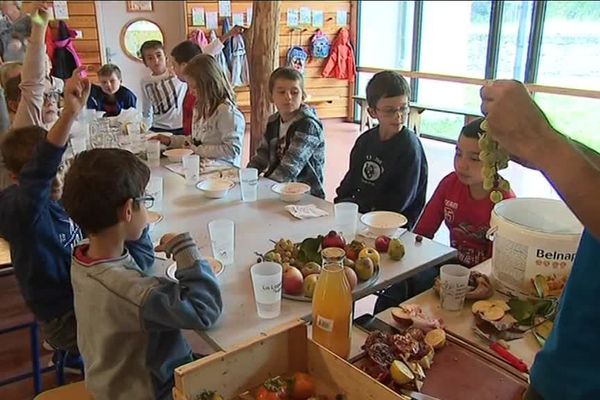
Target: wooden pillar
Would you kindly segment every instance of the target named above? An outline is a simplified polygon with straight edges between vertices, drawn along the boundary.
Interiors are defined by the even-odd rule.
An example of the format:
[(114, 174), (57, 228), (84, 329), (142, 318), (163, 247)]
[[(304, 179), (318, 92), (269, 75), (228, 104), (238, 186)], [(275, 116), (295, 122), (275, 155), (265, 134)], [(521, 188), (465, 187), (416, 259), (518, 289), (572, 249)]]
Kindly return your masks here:
[(254, 0), (253, 5), (252, 25), (245, 37), (248, 44), (249, 52), (250, 98), (251, 115), (250, 134), (251, 132), (250, 157), (254, 154), (265, 130), (268, 118), (275, 110), (270, 102), (270, 94), (268, 88), (268, 81), (271, 73), (279, 64), (279, 35), (280, 1), (260, 1)]

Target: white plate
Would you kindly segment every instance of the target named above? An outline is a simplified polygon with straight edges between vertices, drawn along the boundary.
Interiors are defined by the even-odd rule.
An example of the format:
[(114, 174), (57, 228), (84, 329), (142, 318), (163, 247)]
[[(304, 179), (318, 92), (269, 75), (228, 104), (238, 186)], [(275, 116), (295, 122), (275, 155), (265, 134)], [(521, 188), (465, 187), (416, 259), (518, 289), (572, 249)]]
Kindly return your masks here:
[[(222, 263), (212, 257), (205, 257), (211, 266), (214, 272), (217, 277), (223, 273), (224, 267)], [(166, 277), (177, 282), (177, 278), (175, 277), (175, 273), (177, 269), (177, 265), (174, 261), (166, 270)]]

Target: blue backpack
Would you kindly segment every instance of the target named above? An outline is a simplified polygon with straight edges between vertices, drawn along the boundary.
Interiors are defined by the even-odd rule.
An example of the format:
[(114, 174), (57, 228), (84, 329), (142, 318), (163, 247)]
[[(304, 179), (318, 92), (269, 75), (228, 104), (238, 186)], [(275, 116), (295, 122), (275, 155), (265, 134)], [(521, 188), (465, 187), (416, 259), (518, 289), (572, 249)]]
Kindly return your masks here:
[(301, 73), (303, 73), (308, 57), (307, 52), (300, 46), (292, 46), (288, 51), (287, 55), (286, 66), (290, 67), (295, 69)]
[(321, 30), (318, 28), (316, 32), (311, 39), (311, 56), (314, 58), (326, 58), (329, 56), (330, 50), (331, 45), (329, 40)]

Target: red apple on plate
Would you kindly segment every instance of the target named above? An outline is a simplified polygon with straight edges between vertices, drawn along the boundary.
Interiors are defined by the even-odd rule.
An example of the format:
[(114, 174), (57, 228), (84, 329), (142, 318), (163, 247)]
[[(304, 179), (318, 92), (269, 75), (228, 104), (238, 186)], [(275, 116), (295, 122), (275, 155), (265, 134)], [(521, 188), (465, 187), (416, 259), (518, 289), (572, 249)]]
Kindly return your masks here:
[(385, 235), (384, 235), (377, 237), (375, 241), (375, 247), (378, 252), (383, 253), (387, 253), (391, 239), (391, 238)]
[(284, 271), (282, 279), (283, 289), (284, 293), (292, 295), (299, 295), (303, 293), (303, 286), (304, 280), (303, 276), (301, 272), (298, 268), (287, 265)]
[(352, 291), (355, 288), (358, 283), (358, 279), (356, 273), (352, 268), (348, 267), (344, 267), (344, 271), (349, 284)]

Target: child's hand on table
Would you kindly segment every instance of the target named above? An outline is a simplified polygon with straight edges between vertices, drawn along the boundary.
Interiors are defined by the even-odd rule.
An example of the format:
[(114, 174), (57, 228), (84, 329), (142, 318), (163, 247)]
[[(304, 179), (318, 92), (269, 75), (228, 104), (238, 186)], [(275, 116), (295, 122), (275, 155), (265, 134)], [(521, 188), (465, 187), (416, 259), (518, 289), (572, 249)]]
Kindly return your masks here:
[(171, 142), (171, 138), (168, 136), (162, 134), (158, 134), (154, 136), (148, 138), (148, 140), (157, 140), (162, 144), (168, 146), (169, 146)]

